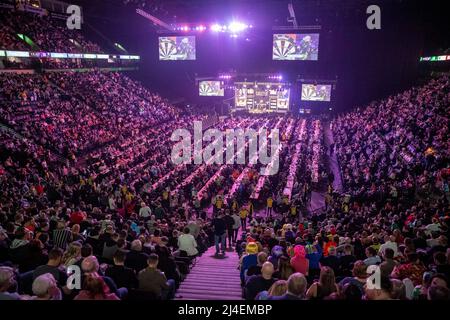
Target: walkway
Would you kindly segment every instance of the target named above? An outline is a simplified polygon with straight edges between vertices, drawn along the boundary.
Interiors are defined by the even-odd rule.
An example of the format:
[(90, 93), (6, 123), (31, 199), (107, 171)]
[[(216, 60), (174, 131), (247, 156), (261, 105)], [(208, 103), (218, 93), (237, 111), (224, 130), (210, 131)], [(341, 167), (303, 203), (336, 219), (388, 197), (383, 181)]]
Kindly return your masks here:
[(240, 273), (237, 268), (239, 264), (239, 258), (236, 252), (227, 252), (225, 258), (217, 258), (214, 256), (216, 247), (212, 246), (199, 258), (196, 264), (177, 290), (175, 300), (242, 300), (242, 292), (240, 284)]
[(325, 193), (321, 192), (312, 191), (311, 195), (311, 199), (309, 207), (310, 208), (310, 212), (314, 212), (321, 208), (323, 208), (325, 205), (324, 194)]
[[(337, 158), (336, 153), (334, 152), (330, 155), (329, 151), (327, 155), (328, 157), (329, 168), (333, 173), (335, 178), (334, 179), (333, 188), (337, 191), (342, 191), (343, 189), (340, 167)], [(324, 124), (324, 130), (325, 144), (327, 148), (327, 150), (329, 150), (329, 146), (333, 143), (334, 143), (334, 138), (330, 127), (330, 123), (328, 122)]]

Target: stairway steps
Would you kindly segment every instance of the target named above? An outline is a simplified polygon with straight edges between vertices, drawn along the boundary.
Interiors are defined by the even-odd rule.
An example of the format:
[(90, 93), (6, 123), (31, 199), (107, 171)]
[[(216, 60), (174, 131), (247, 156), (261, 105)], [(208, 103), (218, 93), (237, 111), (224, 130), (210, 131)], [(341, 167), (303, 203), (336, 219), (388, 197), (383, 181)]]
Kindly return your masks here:
[(198, 258), (195, 265), (180, 286), (176, 293), (175, 300), (242, 300), (242, 289), (240, 285), (240, 272), (237, 268), (240, 260), (236, 252), (227, 252), (226, 258), (221, 259), (215, 257), (215, 246), (208, 249), (202, 256)]
[(189, 293), (200, 294), (211, 294), (229, 296), (239, 296), (242, 294), (242, 290), (227, 290), (219, 289), (211, 290), (210, 288), (205, 290), (206, 289), (198, 288), (186, 288), (186, 287), (182, 289), (177, 292), (182, 295), (184, 294), (185, 295)]

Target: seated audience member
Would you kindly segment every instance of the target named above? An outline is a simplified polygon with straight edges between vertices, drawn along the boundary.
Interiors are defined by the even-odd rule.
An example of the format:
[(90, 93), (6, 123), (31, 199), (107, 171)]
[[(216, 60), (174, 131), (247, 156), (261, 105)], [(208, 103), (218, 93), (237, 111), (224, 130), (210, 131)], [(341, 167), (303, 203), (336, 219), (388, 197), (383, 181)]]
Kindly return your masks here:
[(180, 252), (184, 252), (186, 253), (188, 257), (193, 257), (197, 255), (198, 253), (197, 247), (197, 243), (193, 235), (190, 234), (190, 229), (186, 226), (183, 230), (183, 234), (178, 237), (178, 248)]
[(340, 270), (340, 261), (336, 254), (336, 247), (332, 246), (328, 248), (328, 255), (321, 258), (320, 263), (321, 266), (325, 266), (330, 267), (333, 271), (334, 274), (339, 274)]
[(365, 252), (367, 257), (364, 261), (364, 263), (368, 266), (373, 265), (377, 265), (381, 263), (381, 259), (380, 258), (377, 254), (377, 251), (372, 247), (367, 247)]
[(356, 285), (352, 283), (346, 283), (340, 291), (342, 296), (342, 299), (345, 300), (354, 301), (358, 301), (362, 300), (364, 293), (364, 288), (362, 291), (361, 288)]
[(15, 264), (19, 265), (19, 272), (24, 272), (28, 270), (22, 270), (21, 266), (27, 265), (27, 261), (30, 256), (30, 239), (31, 233), (21, 226), (16, 229), (15, 233), (15, 237), (10, 246), (9, 255), (11, 262)]
[(284, 295), (287, 291), (288, 286), (287, 285), (287, 281), (283, 280), (277, 280), (269, 289), (268, 291), (263, 291), (261, 292), (256, 296), (255, 300), (266, 300), (270, 298), (271, 297), (278, 297)]
[(54, 278), (57, 282), (59, 286), (65, 290), (67, 283), (67, 274), (61, 264), (62, 264), (63, 251), (59, 248), (55, 247), (49, 252), (48, 256), (48, 260), (47, 264), (37, 267), (33, 272), (33, 280), (34, 280), (41, 275), (48, 273), (52, 274)]
[(450, 265), (447, 258), (446, 254), (442, 252), (437, 252), (433, 255), (434, 265), (434, 271), (441, 274), (445, 275), (446, 278), (450, 280)]
[(139, 240), (134, 240), (131, 244), (130, 250), (127, 254), (125, 261), (125, 266), (131, 268), (137, 273), (143, 269), (146, 268), (147, 264), (148, 255), (146, 253), (142, 252), (142, 242)]
[(81, 266), (83, 272), (82, 279), (82, 283), (84, 283), (84, 278), (89, 275), (93, 275), (95, 277), (100, 277), (104, 283), (108, 286), (110, 292), (116, 294), (119, 298), (123, 299), (127, 296), (128, 292), (127, 288), (124, 287), (118, 288), (116, 284), (113, 279), (107, 276), (103, 276), (99, 273), (100, 267), (98, 260), (95, 256), (90, 256), (83, 259)]
[(398, 255), (398, 245), (397, 243), (394, 235), (386, 235), (384, 238), (385, 243), (381, 244), (378, 254), (382, 256), (382, 257), (385, 256), (385, 250), (388, 249), (389, 249), (393, 251), (393, 257), (397, 257)]
[(75, 296), (74, 300), (120, 300), (116, 294), (110, 292), (108, 287), (100, 276), (93, 274), (89, 274), (84, 278), (82, 289), (77, 296)]
[(431, 279), (430, 283), (430, 287), (428, 288), (427, 297), (428, 300), (450, 300), (450, 296), (448, 284), (448, 279), (442, 274), (435, 274)]
[(442, 274), (436, 274), (431, 277), (430, 286), (439, 286), (448, 288), (448, 278), (444, 277), (446, 276)]
[(53, 231), (53, 242), (54, 246), (61, 248), (62, 250), (66, 250), (67, 244), (71, 242), (72, 240), (72, 232), (69, 230), (64, 221), (58, 221), (57, 225), (57, 229)]
[(415, 286), (419, 285), (422, 281), (422, 275), (426, 270), (419, 258), (418, 253), (409, 253), (407, 256), (408, 261), (405, 264), (397, 265), (391, 273), (391, 277), (397, 279), (402, 280), (408, 277), (412, 281)]
[(126, 253), (122, 250), (117, 250), (113, 258), (114, 265), (108, 267), (105, 272), (105, 275), (111, 278), (116, 284), (119, 288), (123, 287), (129, 289), (138, 287), (137, 277), (133, 269), (129, 268), (125, 266)]
[(392, 300), (391, 296), (393, 287), (391, 280), (387, 277), (381, 277), (380, 281), (380, 285), (379, 287), (375, 286), (366, 286), (365, 289), (365, 296), (367, 300)]
[(450, 291), (448, 288), (440, 286), (431, 286), (428, 290), (428, 292), (427, 296), (428, 300), (441, 300), (446, 301), (450, 300)]
[(367, 277), (368, 277), (366, 264), (363, 261), (359, 260), (354, 263), (352, 272), (353, 276), (354, 277), (347, 277), (342, 280), (339, 284), (341, 288), (345, 287), (349, 284), (351, 284), (355, 286), (361, 291), (361, 295), (365, 294), (364, 293), (364, 288), (367, 283)]
[[(181, 280), (180, 272), (176, 261), (174, 256), (170, 252), (170, 250), (165, 244), (155, 246), (155, 252), (158, 256), (159, 260), (158, 264), (158, 268), (164, 273), (167, 279), (173, 279), (177, 287)], [(163, 237), (162, 243), (168, 243), (165, 238), (167, 237)]]
[(255, 275), (250, 277), (247, 281), (244, 289), (246, 300), (254, 300), (258, 293), (262, 291), (268, 290), (273, 284), (277, 280), (273, 278), (274, 268), (271, 262), (265, 262), (262, 267), (261, 271), (261, 275)]
[(148, 258), (148, 267), (140, 271), (138, 275), (139, 289), (145, 291), (153, 293), (157, 297), (159, 297), (165, 300), (169, 299), (173, 299), (175, 291), (175, 283), (173, 279), (168, 280), (164, 274), (157, 268), (159, 259), (156, 254), (151, 254)]
[(390, 248), (386, 248), (383, 252), (383, 256), (384, 260), (380, 265), (380, 271), (383, 277), (384, 276), (390, 276), (392, 272), (397, 265), (397, 263), (394, 259), (394, 250)]
[(15, 276), (14, 269), (10, 267), (4, 266), (0, 266), (0, 300), (21, 300), (21, 296), (17, 292), (17, 282)]
[(335, 281), (335, 275), (333, 269), (329, 267), (325, 266), (321, 268), (319, 280), (318, 282), (315, 282), (311, 285), (306, 294), (309, 299), (322, 300), (330, 295), (335, 292), (339, 294), (339, 288)]
[(259, 252), (257, 256), (257, 265), (255, 266), (250, 266), (247, 270), (246, 274), (247, 278), (254, 275), (260, 275), (261, 273), (262, 266), (267, 260), (267, 253), (263, 252)]
[(293, 273), (287, 281), (287, 292), (280, 296), (273, 296), (269, 297), (269, 300), (305, 300), (306, 296), (305, 294), (307, 287), (307, 282), (306, 278), (303, 274), (299, 273)]
[(110, 262), (112, 262), (114, 254), (115, 254), (118, 249), (118, 241), (119, 237), (118, 233), (113, 233), (104, 243), (103, 247), (102, 258), (109, 263)]
[(344, 253), (343, 255), (339, 257), (340, 269), (340, 275), (345, 277), (346, 276), (350, 276), (352, 273), (352, 268), (354, 264), (357, 260), (355, 256), (352, 254), (353, 248), (350, 244), (345, 244), (344, 247)]
[(64, 267), (68, 267), (68, 266), (77, 264), (82, 258), (81, 255), (81, 250), (82, 246), (79, 242), (75, 241), (71, 243), (70, 243), (62, 258), (62, 263)]
[(34, 300), (62, 300), (62, 293), (58, 286), (56, 281), (52, 274), (48, 273), (38, 276), (33, 282), (32, 287), (32, 291), (34, 295), (31, 299)]
[(407, 300), (407, 295), (405, 283), (397, 279), (391, 279), (392, 286), (391, 297), (392, 299), (397, 300)]

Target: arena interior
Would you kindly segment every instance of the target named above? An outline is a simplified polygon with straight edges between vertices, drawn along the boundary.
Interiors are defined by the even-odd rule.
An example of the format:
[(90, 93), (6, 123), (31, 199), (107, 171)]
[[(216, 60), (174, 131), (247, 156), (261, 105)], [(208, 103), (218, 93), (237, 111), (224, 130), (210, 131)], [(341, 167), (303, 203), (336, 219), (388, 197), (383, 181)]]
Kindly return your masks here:
[(450, 200), (449, 131), (450, 98), (448, 17), (441, 2), (426, 1), (277, 0), (222, 1), (136, 0), (69, 1), (49, 0), (0, 0), (0, 300), (113, 300), (188, 303), (193, 300), (232, 300), (236, 303), (272, 303), (276, 300), (333, 300), (356, 303), (361, 300), (448, 301), (450, 296), (449, 204)]

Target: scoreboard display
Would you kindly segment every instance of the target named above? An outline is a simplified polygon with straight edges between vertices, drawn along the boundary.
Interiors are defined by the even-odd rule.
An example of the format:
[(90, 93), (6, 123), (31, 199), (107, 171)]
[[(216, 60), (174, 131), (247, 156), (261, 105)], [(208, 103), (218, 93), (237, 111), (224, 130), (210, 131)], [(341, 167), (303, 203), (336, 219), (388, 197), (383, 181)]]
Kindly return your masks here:
[(235, 82), (235, 109), (240, 110), (246, 110), (252, 113), (286, 112), (289, 110), (290, 92), (290, 88), (284, 84), (276, 83), (258, 82), (260, 83), (250, 82)]

